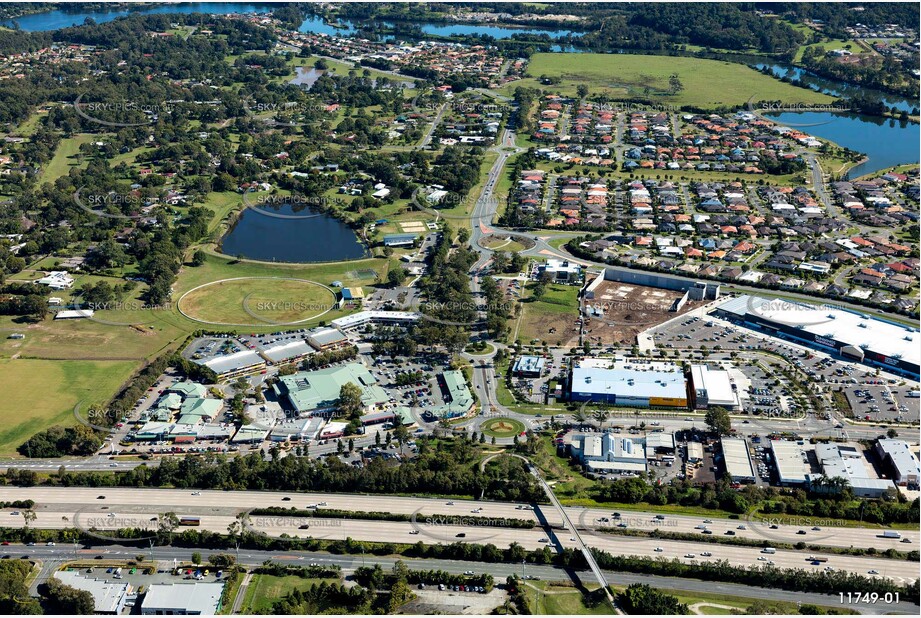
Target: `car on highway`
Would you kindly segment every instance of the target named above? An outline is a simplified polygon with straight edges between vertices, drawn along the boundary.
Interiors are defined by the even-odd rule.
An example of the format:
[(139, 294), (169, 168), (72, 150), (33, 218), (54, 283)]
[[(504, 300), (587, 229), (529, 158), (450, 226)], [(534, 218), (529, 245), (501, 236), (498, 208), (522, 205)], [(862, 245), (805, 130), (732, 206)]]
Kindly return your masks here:
[(878, 575), (879, 573), (879, 571), (874, 569), (868, 571), (868, 574), (873, 575)]
[(201, 494), (201, 492), (199, 491), (195, 491), (194, 493), (193, 491), (191, 495), (196, 496), (200, 496)]
[(655, 547), (657, 548), (654, 548), (654, 552), (660, 553), (664, 551), (663, 548), (659, 547)]
[(797, 535), (805, 535), (808, 533), (804, 530), (801, 529), (797, 531)]
[(464, 575), (469, 576), (471, 576), (475, 574), (473, 570), (468, 570), (464, 572)]
[(700, 555), (703, 557), (712, 557), (712, 553), (710, 552), (702, 552)]
[(692, 559), (696, 558), (696, 555), (692, 553), (685, 554), (684, 558)]
[(101, 495), (97, 496), (97, 499), (101, 499), (99, 500), (105, 499), (105, 496), (104, 495)]
[(466, 533), (461, 532), (456, 534), (456, 538), (462, 538), (466, 537)]
[(410, 535), (416, 535), (420, 534), (420, 531), (414, 529), (409, 532)]

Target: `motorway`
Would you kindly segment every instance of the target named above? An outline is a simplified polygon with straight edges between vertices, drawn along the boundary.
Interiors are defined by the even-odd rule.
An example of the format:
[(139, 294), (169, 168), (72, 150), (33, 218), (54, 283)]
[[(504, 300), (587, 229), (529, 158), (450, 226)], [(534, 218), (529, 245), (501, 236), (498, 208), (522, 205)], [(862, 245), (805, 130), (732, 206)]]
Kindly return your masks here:
[[(336, 565), (348, 573), (368, 563), (381, 565), (382, 569), (389, 570), (398, 559), (412, 569), (441, 570), (460, 575), (468, 570), (491, 574), (499, 582), (511, 575), (537, 576), (544, 580), (555, 581), (569, 580), (573, 572), (552, 566), (473, 562), (436, 559), (421, 559), (329, 554), (320, 552), (241, 550), (235, 553), (241, 564), (257, 565), (269, 560), (284, 564), (305, 565), (314, 562), (325, 565)], [(605, 571), (604, 576), (611, 585), (622, 586), (639, 583), (677, 592), (719, 594), (770, 601), (782, 601), (850, 608), (862, 614), (898, 613), (908, 615), (917, 615), (919, 606), (903, 601), (897, 604), (868, 604), (841, 602), (839, 596), (753, 587), (743, 585), (687, 579)], [(167, 547), (142, 548), (107, 544), (94, 549), (84, 549), (61, 545), (56, 547), (11, 545), (7, 550), (16, 556), (22, 555), (54, 565), (73, 559), (90, 559), (97, 554), (109, 559), (131, 559), (140, 552), (146, 554), (150, 559), (163, 562), (188, 561), (195, 549)], [(583, 580), (590, 576), (589, 572), (576, 572)], [(42, 569), (45, 577), (50, 569)]]
[[(761, 541), (768, 545), (801, 541), (820, 546), (910, 550), (920, 542), (918, 530), (901, 532), (911, 543), (880, 537), (881, 529), (823, 527), (817, 532), (806, 526), (779, 525), (776, 530), (768, 528), (771, 522), (717, 519), (704, 523), (704, 518), (668, 515), (665, 520), (656, 520), (653, 513), (623, 510), (619, 521), (630, 530), (700, 533), (702, 541), (676, 541), (600, 533), (596, 529), (617, 527), (616, 521), (598, 522), (600, 518), (613, 516), (610, 510), (565, 507), (566, 517), (579, 534), (573, 535), (557, 509), (547, 506), (483, 501), (365, 495), (268, 492), (238, 492), (124, 488), (4, 488), (5, 500), (35, 500), (36, 528), (57, 529), (76, 526), (101, 530), (123, 527), (156, 528), (155, 516), (168, 511), (202, 517), (202, 527), (223, 534), (239, 513), (269, 506), (304, 509), (324, 503), (322, 508), (355, 511), (379, 511), (416, 516), (409, 522), (374, 521), (357, 519), (252, 517), (249, 527), (272, 536), (287, 535), (329, 539), (353, 538), (370, 541), (445, 543), (461, 542), (492, 543), (505, 548), (514, 541), (531, 550), (546, 547), (582, 549), (581, 543), (617, 554), (675, 558), (683, 561), (726, 560), (735, 565), (746, 566), (772, 560), (777, 567), (821, 569), (805, 560), (809, 555), (820, 552), (781, 550), (765, 556), (757, 548), (704, 542), (699, 526), (709, 527), (715, 537), (723, 538), (730, 529), (739, 537)], [(825, 553), (831, 567), (865, 575), (871, 570), (904, 583), (912, 580), (904, 575), (906, 562), (890, 559)], [(21, 527), (22, 517), (12, 515), (15, 509), (0, 510), (0, 526)], [(536, 526), (550, 526), (553, 530), (510, 528), (506, 519), (532, 520)], [(298, 530), (305, 522), (310, 524), (309, 531)], [(434, 515), (448, 516), (445, 520), (434, 519)], [(700, 556), (703, 551), (714, 554), (710, 557)], [(803, 528), (807, 535), (796, 534)]]

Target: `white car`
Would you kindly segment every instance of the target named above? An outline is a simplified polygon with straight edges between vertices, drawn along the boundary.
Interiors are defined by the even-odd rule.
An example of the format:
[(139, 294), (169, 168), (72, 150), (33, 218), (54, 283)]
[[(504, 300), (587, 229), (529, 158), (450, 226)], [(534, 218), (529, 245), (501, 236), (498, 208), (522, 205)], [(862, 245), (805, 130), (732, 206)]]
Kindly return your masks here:
[(696, 558), (696, 555), (692, 553), (689, 553), (685, 555), (685, 558), (692, 559)]
[(876, 570), (874, 569), (868, 571), (868, 574), (873, 575), (877, 575), (880, 573)]
[(200, 490), (195, 492), (191, 492), (193, 493), (190, 495), (196, 496), (200, 496), (201, 494)]
[(655, 552), (660, 553), (664, 551), (663, 548), (659, 547), (656, 547), (654, 550)]

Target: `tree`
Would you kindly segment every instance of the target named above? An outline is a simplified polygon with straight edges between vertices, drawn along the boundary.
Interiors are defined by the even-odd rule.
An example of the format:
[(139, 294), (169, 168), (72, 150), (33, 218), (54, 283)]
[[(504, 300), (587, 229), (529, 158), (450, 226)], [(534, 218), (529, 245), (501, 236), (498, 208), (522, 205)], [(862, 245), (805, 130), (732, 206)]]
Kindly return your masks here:
[(24, 526), (27, 530), (32, 522), (33, 523), (37, 518), (37, 515), (33, 509), (29, 508), (21, 511), (24, 521)]
[(197, 267), (203, 265), (206, 259), (206, 255), (203, 251), (199, 249), (194, 252), (191, 262), (191, 265)]
[(705, 422), (712, 432), (722, 435), (727, 435), (731, 430), (731, 422), (728, 411), (724, 408), (720, 407), (715, 407), (707, 410), (705, 417)]
[(387, 279), (389, 286), (396, 287), (402, 285), (405, 281), (408, 274), (406, 270), (401, 267), (395, 267), (388, 271)]
[(158, 521), (158, 532), (166, 536), (171, 539), (172, 538), (172, 534), (179, 525), (179, 517), (173, 512), (159, 514)]
[(626, 613), (640, 615), (685, 615), (690, 613), (688, 606), (679, 602), (678, 598), (663, 592), (646, 584), (632, 584), (622, 593), (618, 597), (618, 601)]
[(357, 385), (351, 382), (348, 382), (342, 385), (337, 403), (338, 415), (349, 418), (357, 418), (360, 414), (363, 408), (362, 399), (362, 391)]
[(396, 439), (400, 446), (402, 447), (409, 437), (409, 432), (407, 428), (399, 421), (393, 429), (393, 438)]
[(13, 559), (0, 561), (0, 614), (7, 615), (37, 615), (42, 613), (41, 607), (36, 600), (30, 597), (26, 581), (32, 569), (32, 563), (24, 560)]
[(583, 99), (588, 95), (589, 91), (588, 85), (583, 84), (577, 85), (577, 94), (579, 99)]
[(679, 92), (684, 89), (682, 82), (677, 74), (672, 74), (669, 78), (669, 89), (671, 94), (675, 94)]
[(191, 557), (192, 563), (196, 565), (200, 565), (202, 562), (202, 556), (200, 552), (193, 552)]
[(539, 300), (545, 295), (546, 291), (546, 286), (543, 282), (538, 282), (534, 287), (532, 291), (532, 297), (537, 300)]
[(47, 613), (74, 615), (91, 615), (95, 613), (95, 605), (92, 593), (69, 586), (51, 576), (46, 582), (39, 587), (39, 594), (44, 598), (45, 604), (50, 611)]
[(611, 413), (607, 410), (600, 409), (593, 411), (592, 415), (593, 419), (598, 423), (599, 430), (603, 429), (605, 423), (608, 419)]

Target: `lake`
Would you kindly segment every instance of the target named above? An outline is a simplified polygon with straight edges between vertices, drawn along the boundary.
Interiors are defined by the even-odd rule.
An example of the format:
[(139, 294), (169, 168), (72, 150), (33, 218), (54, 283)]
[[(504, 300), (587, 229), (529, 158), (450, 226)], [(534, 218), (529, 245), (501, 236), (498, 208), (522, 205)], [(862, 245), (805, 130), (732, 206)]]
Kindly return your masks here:
[(358, 259), (368, 256), (367, 249), (352, 229), (342, 221), (334, 217), (285, 204), (277, 206), (263, 206), (246, 209), (229, 232), (222, 239), (220, 252), (233, 256), (241, 255), (254, 260), (300, 263), (338, 261)]
[(917, 123), (857, 114), (821, 112), (788, 112), (777, 114), (764, 114), (780, 123), (789, 123), (793, 126), (800, 126), (802, 131), (818, 137), (830, 140), (840, 145), (865, 154), (869, 157), (868, 161), (857, 166), (850, 171), (850, 178), (855, 178), (896, 165), (919, 162), (919, 152), (918, 147), (921, 132)]

